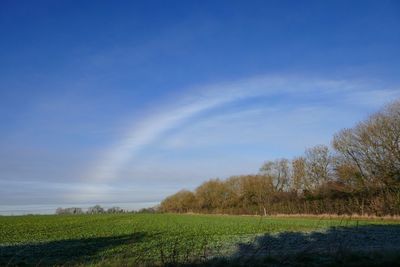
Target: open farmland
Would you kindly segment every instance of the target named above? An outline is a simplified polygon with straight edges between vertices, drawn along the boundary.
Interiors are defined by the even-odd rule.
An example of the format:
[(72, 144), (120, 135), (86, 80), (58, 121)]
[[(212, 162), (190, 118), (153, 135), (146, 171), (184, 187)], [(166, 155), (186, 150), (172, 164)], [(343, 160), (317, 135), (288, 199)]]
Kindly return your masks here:
[(35, 216), (0, 217), (0, 266), (40, 265), (134, 265), (141, 264), (148, 265), (187, 264), (191, 263), (210, 264), (218, 259), (224, 262), (234, 258), (249, 259), (272, 257), (276, 255), (329, 253), (333, 251), (396, 252), (400, 246), (400, 225), (398, 221), (390, 220), (372, 220), (304, 218), (295, 218), (200, 215), (148, 214), (128, 214), (114, 215), (101, 214), (103, 215)]

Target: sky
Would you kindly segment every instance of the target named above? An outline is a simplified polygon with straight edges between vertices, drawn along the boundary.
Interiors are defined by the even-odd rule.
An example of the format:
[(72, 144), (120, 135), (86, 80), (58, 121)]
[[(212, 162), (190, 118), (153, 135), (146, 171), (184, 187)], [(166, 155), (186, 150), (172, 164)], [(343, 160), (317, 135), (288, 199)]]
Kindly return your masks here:
[(400, 97), (400, 1), (195, 1), (42, 1), (2, 0), (0, 5), (0, 213), (4, 214), (23, 206), (24, 211), (35, 212), (35, 206), (40, 207), (100, 204), (119, 205), (133, 209), (155, 205), (165, 197), (181, 189), (192, 189), (211, 178), (226, 178), (232, 175), (256, 173), (265, 160), (301, 155), (307, 147), (319, 144), (329, 145), (333, 135), (342, 128), (351, 127), (387, 103)]

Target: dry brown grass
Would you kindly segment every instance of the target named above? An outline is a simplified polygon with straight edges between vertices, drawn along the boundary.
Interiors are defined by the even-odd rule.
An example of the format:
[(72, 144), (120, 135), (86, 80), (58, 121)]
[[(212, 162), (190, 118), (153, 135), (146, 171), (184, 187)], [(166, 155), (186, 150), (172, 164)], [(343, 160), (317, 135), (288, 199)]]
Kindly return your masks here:
[[(326, 213), (324, 214), (277, 214), (267, 215), (266, 217), (278, 218), (309, 218), (332, 219), (346, 219), (369, 220), (375, 220), (396, 221), (400, 221), (400, 215), (396, 215), (388, 216), (390, 215), (380, 216), (365, 214), (363, 215), (359, 214), (351, 214), (353, 215), (344, 214), (340, 215), (336, 214), (330, 214)], [(255, 217), (264, 217), (266, 216), (261, 215), (241, 214), (235, 214), (213, 213), (200, 213), (188, 212), (183, 214), (192, 215), (199, 215), (222, 216), (232, 216)]]

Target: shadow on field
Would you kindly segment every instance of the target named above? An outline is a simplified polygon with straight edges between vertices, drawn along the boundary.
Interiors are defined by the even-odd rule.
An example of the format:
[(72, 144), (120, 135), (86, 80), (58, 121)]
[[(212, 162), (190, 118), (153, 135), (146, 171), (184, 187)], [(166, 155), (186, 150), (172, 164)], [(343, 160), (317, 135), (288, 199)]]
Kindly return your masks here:
[[(62, 240), (43, 243), (32, 244), (0, 246), (0, 266), (25, 266), (82, 265), (95, 263), (99, 266), (131, 266), (156, 264), (167, 266), (324, 266), (400, 266), (400, 225), (369, 225), (354, 227), (334, 227), (327, 229), (308, 233), (298, 232), (288, 232), (259, 235), (250, 241), (228, 246), (226, 250), (221, 247), (217, 249), (211, 240), (205, 240), (204, 246), (199, 246), (200, 239), (194, 236), (193, 243), (188, 243), (178, 235), (167, 243), (157, 236), (150, 236), (144, 233), (137, 233), (130, 235), (69, 240)], [(159, 250), (159, 258), (144, 262), (146, 251), (142, 251), (129, 249), (129, 245), (149, 242), (149, 240), (153, 242), (155, 253)], [(99, 255), (106, 255), (103, 260)], [(108, 253), (102, 254), (103, 250)]]
[(206, 260), (198, 262), (198, 266), (400, 266), (400, 225), (368, 225), (370, 226), (347, 227), (333, 227), (328, 229), (309, 233), (295, 232), (287, 232), (276, 234), (267, 234), (257, 237), (251, 242), (237, 244), (234, 253), (228, 256), (210, 257)]
[(263, 255), (270, 254), (276, 254), (287, 253), (291, 254), (301, 252), (333, 252), (350, 250), (361, 251), (384, 250), (400, 249), (400, 225), (368, 225), (370, 226), (348, 227), (333, 227), (323, 231), (317, 231), (309, 233), (295, 232), (285, 232), (273, 235), (265, 235), (255, 238), (254, 242), (250, 244), (239, 244), (237, 255), (242, 256), (250, 255), (251, 256), (259, 254)]
[(70, 265), (76, 263), (82, 264), (92, 262), (97, 258), (97, 253), (104, 250), (111, 249), (114, 247), (126, 244), (132, 244), (141, 242), (146, 235), (140, 232), (129, 235), (90, 238), (80, 239), (62, 240), (40, 243), (17, 245), (0, 246), (0, 266), (41, 266), (64, 265)]

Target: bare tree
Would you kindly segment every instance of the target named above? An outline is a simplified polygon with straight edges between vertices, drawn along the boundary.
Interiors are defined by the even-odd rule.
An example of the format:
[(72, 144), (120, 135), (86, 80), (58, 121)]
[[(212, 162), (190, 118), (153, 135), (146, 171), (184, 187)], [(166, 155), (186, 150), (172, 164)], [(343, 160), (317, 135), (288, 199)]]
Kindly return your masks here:
[(289, 162), (287, 159), (283, 158), (282, 159), (278, 159), (274, 161), (268, 161), (264, 163), (260, 169), (260, 173), (263, 175), (271, 177), (273, 185), (276, 191), (283, 191), (286, 189), (288, 189), (290, 178)]
[(172, 211), (180, 213), (184, 213), (192, 211), (196, 203), (195, 195), (191, 192), (187, 190), (181, 190), (173, 195), (168, 197), (164, 200), (161, 202), (160, 207), (161, 211)]
[(107, 213), (123, 213), (124, 211), (122, 208), (118, 207), (112, 207), (107, 209)]
[(341, 131), (335, 135), (332, 143), (334, 148), (347, 160), (356, 165), (361, 176), (363, 184), (367, 186), (372, 184), (377, 185), (389, 185), (400, 180), (400, 100), (387, 106), (381, 111), (371, 116), (365, 121), (359, 124), (355, 127), (351, 129), (346, 129)]
[(83, 212), (81, 208), (74, 207), (66, 208), (62, 208), (60, 207), (56, 209), (56, 214), (58, 215), (67, 214), (71, 215), (72, 214), (83, 214)]
[(327, 146), (323, 145), (318, 145), (313, 147), (306, 150), (305, 155), (306, 178), (306, 182), (310, 188), (315, 188), (326, 182), (330, 181), (332, 177), (332, 157)]
[(298, 193), (299, 193), (305, 189), (309, 189), (310, 187), (311, 186), (307, 183), (306, 176), (306, 161), (304, 157), (297, 157), (292, 160), (292, 189)]
[(240, 197), (245, 207), (249, 208), (250, 207), (256, 207), (265, 215), (266, 215), (268, 207), (271, 203), (271, 199), (275, 190), (273, 184), (272, 177), (265, 175), (248, 175), (244, 176), (240, 176), (241, 188), (241, 193)]
[(103, 213), (106, 211), (99, 205), (94, 205), (96, 206), (90, 207), (88, 208), (87, 213), (90, 214), (98, 214)]

